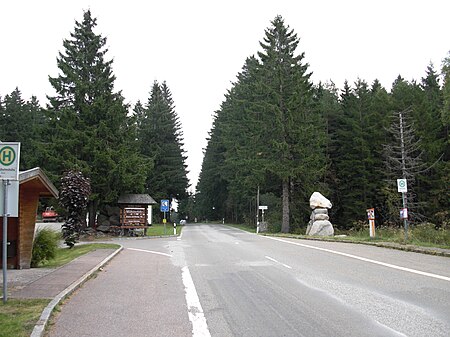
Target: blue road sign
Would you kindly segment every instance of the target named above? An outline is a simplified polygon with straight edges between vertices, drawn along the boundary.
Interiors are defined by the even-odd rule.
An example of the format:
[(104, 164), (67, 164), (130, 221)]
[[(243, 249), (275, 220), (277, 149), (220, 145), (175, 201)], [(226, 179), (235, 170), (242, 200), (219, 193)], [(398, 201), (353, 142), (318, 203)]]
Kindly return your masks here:
[(163, 199), (165, 200), (161, 200), (161, 204), (160, 209), (161, 212), (169, 212), (169, 209), (170, 205), (169, 200)]

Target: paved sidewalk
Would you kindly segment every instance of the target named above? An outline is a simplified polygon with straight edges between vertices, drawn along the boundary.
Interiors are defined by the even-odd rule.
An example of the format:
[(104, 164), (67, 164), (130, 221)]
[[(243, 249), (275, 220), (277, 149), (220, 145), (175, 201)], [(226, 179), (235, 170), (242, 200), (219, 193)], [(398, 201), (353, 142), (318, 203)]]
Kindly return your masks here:
[(81, 256), (67, 264), (57, 269), (49, 269), (39, 270), (39, 268), (35, 268), (28, 270), (17, 270), (13, 271), (16, 279), (12, 279), (12, 286), (9, 298), (45, 298), (52, 299), (81, 278), (89, 272), (110, 255), (116, 251), (116, 249), (98, 249)]
[(41, 268), (35, 268), (23, 270), (8, 270), (8, 293), (10, 298), (35, 298), (52, 299), (43, 311), (31, 334), (32, 337), (43, 337), (44, 331), (54, 307), (86, 281), (94, 272), (107, 263), (123, 249), (122, 245), (119, 249), (99, 249), (83, 255), (63, 266), (57, 269)]

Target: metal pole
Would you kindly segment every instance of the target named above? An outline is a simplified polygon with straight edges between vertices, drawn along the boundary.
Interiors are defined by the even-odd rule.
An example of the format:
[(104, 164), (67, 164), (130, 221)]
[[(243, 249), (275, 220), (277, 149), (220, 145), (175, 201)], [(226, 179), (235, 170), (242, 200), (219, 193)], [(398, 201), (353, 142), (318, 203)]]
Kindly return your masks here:
[(258, 184), (257, 193), (256, 210), (256, 221), (257, 229), (257, 233), (259, 233), (259, 205), (260, 201), (259, 203), (260, 188)]
[[(401, 110), (399, 113), (400, 130), (401, 152), (402, 179), (407, 179), (406, 164), (406, 157), (404, 139), (403, 118), (403, 113)], [(407, 217), (404, 217), (404, 229), (405, 243), (407, 242), (408, 238), (408, 221)], [(407, 197), (405, 192), (402, 192), (402, 197), (403, 209), (407, 209)]]
[[(404, 231), (405, 243), (407, 242), (408, 238), (408, 221), (407, 217), (404, 216)], [(402, 196), (403, 208), (404, 210), (407, 209), (407, 197), (405, 192), (402, 192)]]
[(3, 180), (4, 192), (4, 197), (3, 232), (3, 255), (2, 259), (3, 275), (3, 303), (6, 303), (7, 301), (8, 296), (7, 291), (7, 247), (8, 243), (7, 238), (7, 223), (8, 221), (7, 216), (8, 218), (7, 207), (8, 203), (7, 202), (7, 194), (8, 196), (7, 189), (9, 184), (9, 180)]

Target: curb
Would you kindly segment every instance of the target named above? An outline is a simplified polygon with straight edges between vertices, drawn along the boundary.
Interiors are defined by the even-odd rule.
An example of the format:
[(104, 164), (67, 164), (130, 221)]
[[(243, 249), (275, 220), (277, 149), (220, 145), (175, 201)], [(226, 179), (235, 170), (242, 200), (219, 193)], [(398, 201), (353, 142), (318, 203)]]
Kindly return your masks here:
[(45, 328), (54, 309), (62, 300), (71, 294), (77, 289), (85, 282), (87, 281), (90, 276), (100, 268), (109, 262), (113, 258), (121, 251), (123, 250), (122, 244), (117, 250), (108, 256), (96, 266), (90, 270), (60, 293), (51, 301), (43, 311), (30, 336), (31, 337), (42, 337), (44, 333)]
[(437, 256), (450, 257), (450, 252), (443, 249), (423, 247), (419, 246), (408, 245), (392, 244), (393, 243), (375, 242), (358, 241), (348, 240), (343, 240), (329, 239), (313, 237), (306, 237), (295, 235), (284, 235), (262, 234), (260, 235), (295, 239), (304, 240), (317, 241), (330, 242), (343, 243), (358, 244), (378, 247), (398, 250), (417, 253)]

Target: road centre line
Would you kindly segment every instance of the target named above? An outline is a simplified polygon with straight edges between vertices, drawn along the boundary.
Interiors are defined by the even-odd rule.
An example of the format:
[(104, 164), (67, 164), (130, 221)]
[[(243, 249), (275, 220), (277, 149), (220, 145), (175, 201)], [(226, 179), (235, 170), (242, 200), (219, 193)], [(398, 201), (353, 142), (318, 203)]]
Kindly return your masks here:
[(184, 266), (182, 269), (182, 279), (185, 289), (185, 293), (186, 301), (188, 309), (188, 317), (192, 324), (192, 337), (209, 337), (211, 336), (209, 331), (202, 307), (200, 303), (196, 289), (194, 284), (188, 267)]
[(265, 256), (265, 258), (269, 260), (279, 264), (289, 269), (292, 269), (292, 267), (286, 264), (280, 262), (275, 259), (268, 256)]
[(391, 264), (354, 255), (323, 248), (313, 246), (290, 241), (273, 237), (263, 236), (265, 238), (294, 245), (326, 252), (347, 257), (383, 266), (390, 268), (408, 272), (420, 275), (434, 278), (450, 282), (450, 277), (448, 277), (436, 274), (421, 271)]
[(125, 248), (129, 250), (130, 250), (143, 252), (155, 254), (169, 257), (172, 257), (172, 255), (160, 252), (148, 250), (133, 248)]

